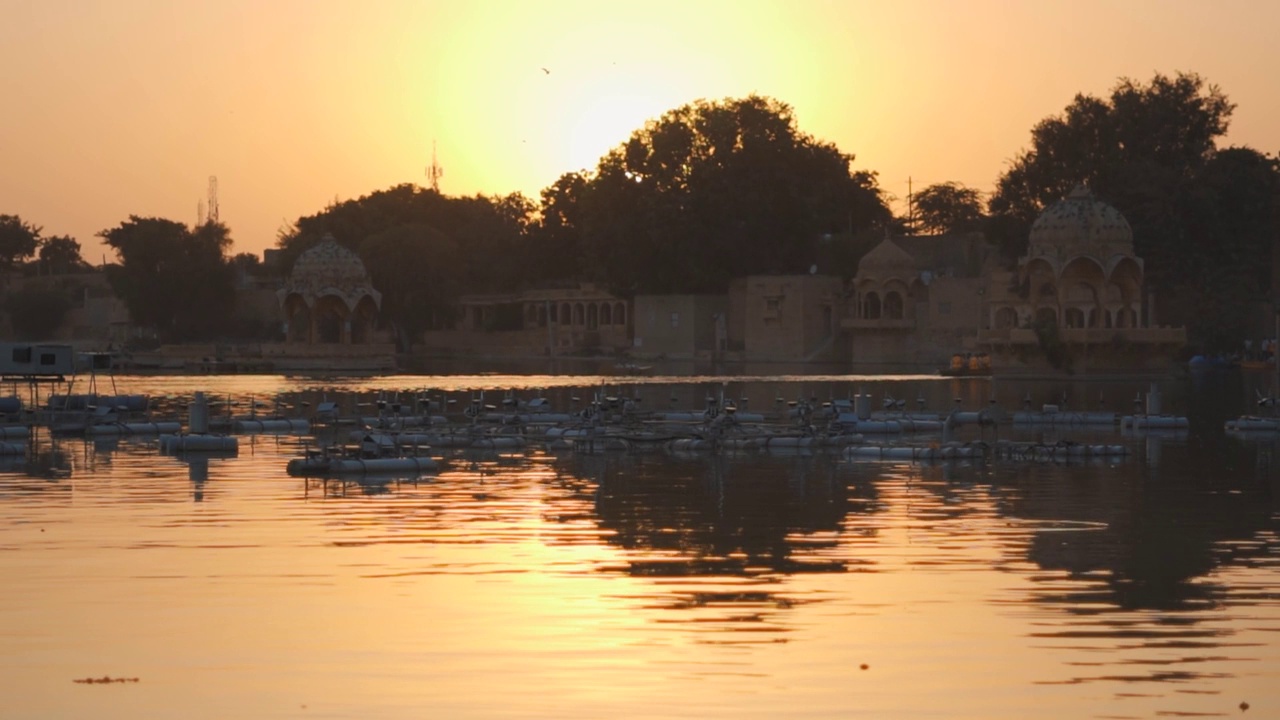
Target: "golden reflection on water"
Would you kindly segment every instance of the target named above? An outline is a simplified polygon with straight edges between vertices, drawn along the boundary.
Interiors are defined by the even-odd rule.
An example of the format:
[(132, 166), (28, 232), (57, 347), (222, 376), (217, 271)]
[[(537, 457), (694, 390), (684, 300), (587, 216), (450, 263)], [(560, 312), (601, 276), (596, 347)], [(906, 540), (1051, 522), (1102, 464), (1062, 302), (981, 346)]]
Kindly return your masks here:
[[(1274, 484), (1237, 448), (1207, 457), (1185, 438), (1173, 438), (1129, 461), (1078, 465), (914, 465), (849, 462), (831, 454), (699, 456), (449, 451), (437, 475), (342, 482), (287, 477), (283, 465), (310, 441), (297, 437), (245, 436), (235, 457), (179, 458), (158, 455), (154, 439), (41, 441), (40, 467), (0, 470), (0, 717), (338, 717), (342, 718), (853, 717), (1148, 717), (1159, 714), (1235, 715), (1246, 700), (1253, 718), (1276, 713), (1280, 620)], [(133, 381), (180, 402), (196, 387), (240, 397), (339, 391), (281, 378), (151, 378)], [(774, 378), (743, 390), (765, 405), (773, 395), (823, 392)], [(405, 387), (422, 378), (357, 381), (359, 389)], [(75, 685), (73, 678), (139, 677), (138, 684)], [(661, 385), (641, 388), (660, 399), (672, 389)], [(682, 403), (707, 390), (679, 388)]]

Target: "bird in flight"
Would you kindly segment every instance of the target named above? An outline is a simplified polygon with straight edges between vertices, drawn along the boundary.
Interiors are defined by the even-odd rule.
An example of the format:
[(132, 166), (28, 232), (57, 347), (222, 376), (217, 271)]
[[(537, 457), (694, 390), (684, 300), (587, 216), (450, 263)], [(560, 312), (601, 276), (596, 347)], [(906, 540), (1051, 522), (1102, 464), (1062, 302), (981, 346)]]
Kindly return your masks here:
[(548, 69), (544, 67), (542, 68), (541, 68), (544, 73), (549, 75), (550, 73), (549, 69)]

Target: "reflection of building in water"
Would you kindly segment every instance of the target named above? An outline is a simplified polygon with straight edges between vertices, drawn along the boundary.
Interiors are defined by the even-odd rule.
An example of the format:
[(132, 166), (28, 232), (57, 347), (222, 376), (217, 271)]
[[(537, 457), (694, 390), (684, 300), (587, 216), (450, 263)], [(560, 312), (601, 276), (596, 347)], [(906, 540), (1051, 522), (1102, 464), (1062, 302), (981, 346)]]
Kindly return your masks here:
[[(1173, 475), (1155, 484), (1145, 480), (1146, 469), (1136, 461), (1104, 474), (1091, 466), (1057, 468), (1029, 467), (1019, 471), (1016, 484), (1028, 490), (1010, 497), (1005, 514), (1022, 522), (1044, 522), (1046, 527), (1033, 533), (1027, 557), (1044, 569), (1062, 570), (1091, 587), (1080, 587), (1076, 596), (1061, 593), (1061, 588), (1045, 588), (1043, 602), (1071, 604), (1084, 600), (1102, 609), (1210, 610), (1227, 590), (1209, 579), (1220, 564), (1239, 561), (1250, 553), (1269, 554), (1266, 542), (1248, 548), (1232, 542), (1232, 553), (1222, 553), (1222, 543), (1253, 538), (1271, 524), (1269, 507), (1257, 492), (1209, 492), (1184, 476)], [(1193, 467), (1202, 461), (1185, 447), (1170, 442), (1161, 449), (1167, 465)]]
[(319, 243), (302, 253), (295, 262), (284, 287), (276, 293), (285, 321), (285, 336), (290, 343), (318, 344), (363, 344), (373, 342), (382, 295), (372, 287), (363, 263), (356, 254), (341, 245), (328, 234)]

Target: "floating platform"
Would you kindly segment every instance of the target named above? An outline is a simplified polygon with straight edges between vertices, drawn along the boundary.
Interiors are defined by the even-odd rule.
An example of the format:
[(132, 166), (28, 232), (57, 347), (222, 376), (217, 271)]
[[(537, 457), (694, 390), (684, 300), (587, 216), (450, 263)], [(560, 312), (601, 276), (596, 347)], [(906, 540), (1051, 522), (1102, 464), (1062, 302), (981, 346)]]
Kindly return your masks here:
[(1280, 418), (1268, 417), (1245, 416), (1232, 420), (1228, 420), (1225, 424), (1225, 429), (1229, 431), (1280, 431)]

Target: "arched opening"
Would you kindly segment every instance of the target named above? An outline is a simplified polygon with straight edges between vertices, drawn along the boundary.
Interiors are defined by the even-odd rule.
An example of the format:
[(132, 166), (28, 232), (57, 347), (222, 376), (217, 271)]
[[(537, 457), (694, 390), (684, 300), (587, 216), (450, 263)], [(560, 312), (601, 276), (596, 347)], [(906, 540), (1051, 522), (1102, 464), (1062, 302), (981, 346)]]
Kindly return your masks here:
[(593, 303), (587, 306), (586, 311), (587, 315), (586, 322), (588, 329), (597, 329), (599, 324), (598, 319), (598, 312), (597, 305)]
[(571, 306), (567, 303), (562, 303), (560, 309), (560, 313), (558, 317), (558, 322), (562, 324), (570, 324), (572, 316), (571, 313)]
[(878, 294), (874, 292), (869, 292), (864, 296), (863, 305), (864, 319), (879, 319), (881, 316), (881, 303)]
[(903, 302), (902, 297), (897, 291), (890, 291), (885, 294), (883, 309), (884, 316), (889, 319), (902, 319), (903, 315)]
[(1100, 315), (1098, 307), (1089, 308), (1087, 320), (1088, 323), (1087, 327), (1092, 328), (1096, 328), (1100, 327)]
[(1063, 314), (1063, 325), (1067, 328), (1081, 328), (1085, 327), (1085, 315), (1083, 309), (1076, 307), (1069, 307), (1064, 309)]
[(583, 303), (576, 303), (573, 308), (573, 324), (580, 326), (585, 324), (585, 309)]
[(351, 334), (350, 341), (354, 344), (362, 344), (371, 342), (373, 333), (377, 323), (377, 307), (371, 296), (365, 295), (357, 304), (354, 312), (351, 317)]
[(603, 303), (600, 308), (600, 321), (601, 325), (613, 325), (612, 316), (612, 305), (608, 303)]
[(334, 296), (324, 296), (318, 301), (314, 310), (316, 332), (313, 341), (322, 344), (338, 344), (343, 342), (344, 326), (348, 318), (348, 310), (341, 300)]
[(311, 329), (311, 315), (310, 310), (302, 296), (298, 294), (291, 294), (286, 299), (284, 305), (284, 315), (288, 324), (286, 338), (288, 342), (310, 343), (311, 339), (310, 335)]
[(998, 329), (1008, 329), (1016, 327), (1017, 323), (1017, 312), (1011, 307), (1002, 307), (997, 310), (995, 317), (995, 327)]
[(1041, 307), (1036, 310), (1035, 317), (1036, 324), (1040, 325), (1057, 326), (1057, 313), (1055, 309), (1050, 307)]

